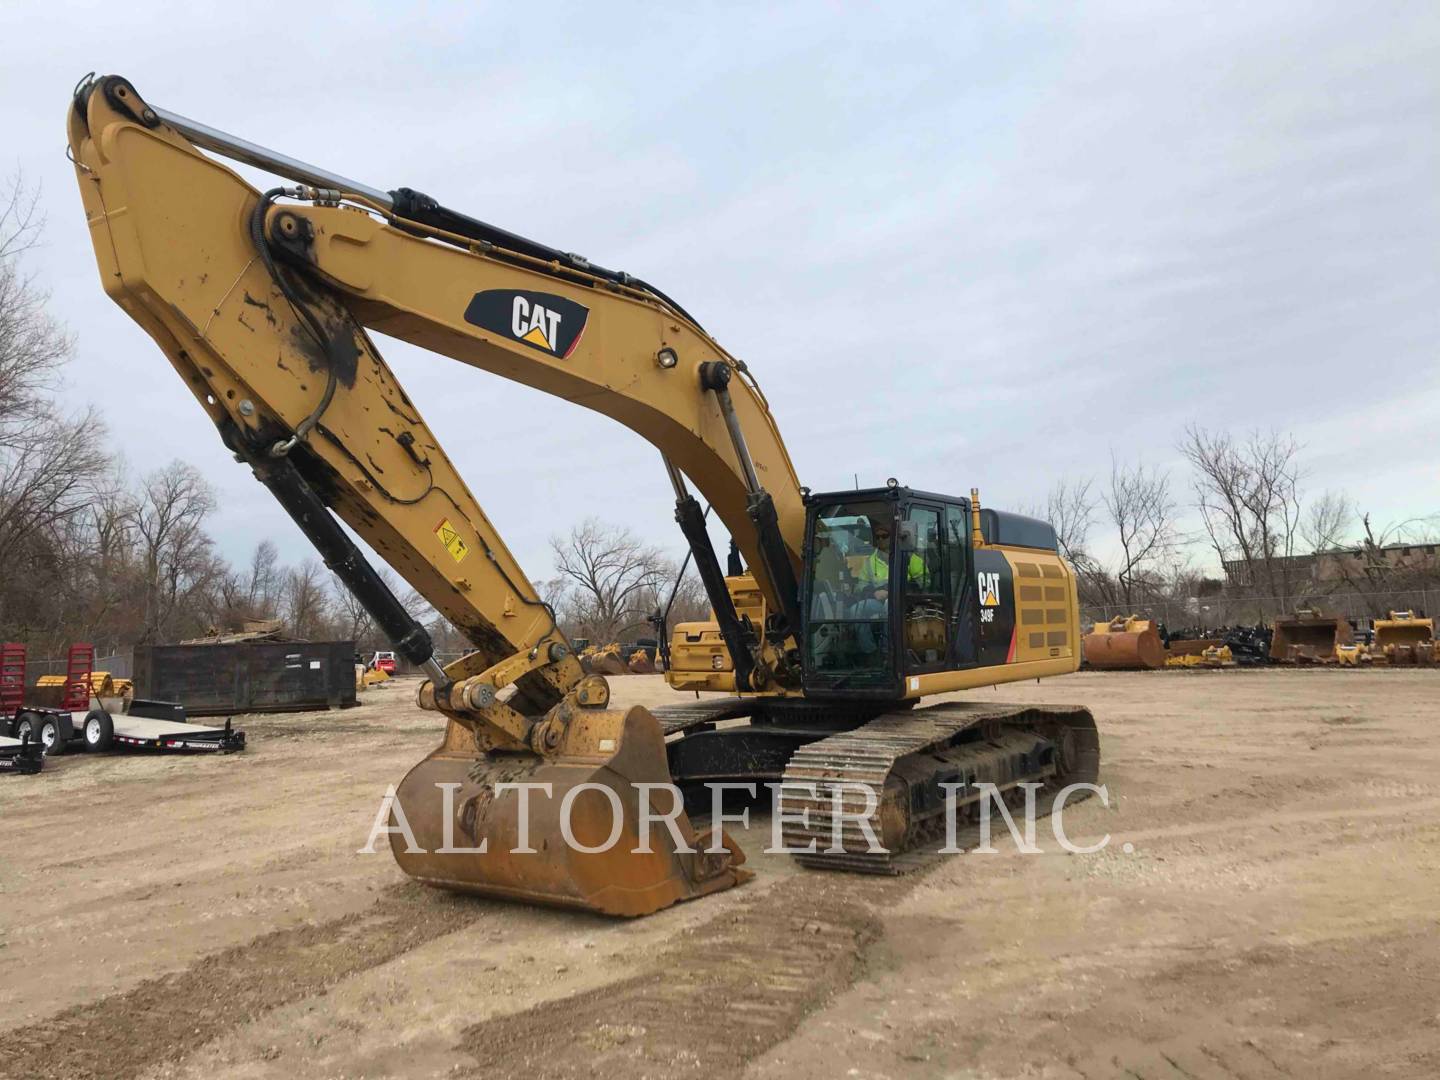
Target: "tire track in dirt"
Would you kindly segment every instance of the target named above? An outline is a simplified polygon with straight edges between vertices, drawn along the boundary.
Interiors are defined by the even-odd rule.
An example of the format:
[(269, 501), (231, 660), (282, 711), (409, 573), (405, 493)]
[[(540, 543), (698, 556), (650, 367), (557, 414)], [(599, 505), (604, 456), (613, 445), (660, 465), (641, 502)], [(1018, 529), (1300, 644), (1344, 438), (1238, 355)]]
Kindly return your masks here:
[(752, 1059), (790, 1036), (802, 1019), (856, 981), (864, 971), (867, 949), (882, 933), (879, 911), (913, 888), (925, 875), (923, 871), (888, 880), (809, 871), (789, 878), (732, 911), (693, 928), (655, 954), (646, 972), (596, 989), (486, 1021), (466, 1029), (458, 1047), (481, 1063), (467, 1075), (474, 1077), (644, 1077), (655, 1078), (735, 1075)]
[(206, 957), (181, 972), (149, 980), (126, 992), (67, 1010), (30, 1025), (0, 1034), (0, 1076), (38, 1080), (124, 1080), (162, 1062), (177, 1061), (213, 1039), (252, 1021), (269, 1010), (324, 991), (345, 978), (384, 963), (427, 942), (467, 926), (483, 916), (487, 908), (468, 899), (407, 883), (386, 890), (370, 909), (349, 917), (274, 932)]

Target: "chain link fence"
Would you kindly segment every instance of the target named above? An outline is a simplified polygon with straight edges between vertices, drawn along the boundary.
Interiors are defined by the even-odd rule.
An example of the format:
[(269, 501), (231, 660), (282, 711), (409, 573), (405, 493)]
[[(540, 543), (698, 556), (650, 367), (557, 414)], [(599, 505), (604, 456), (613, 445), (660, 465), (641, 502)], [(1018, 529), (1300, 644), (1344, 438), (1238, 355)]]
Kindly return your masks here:
[[(133, 654), (127, 650), (96, 657), (93, 670), (105, 672), (116, 678), (133, 678)], [(56, 658), (26, 659), (26, 686), (34, 686), (42, 675), (65, 675), (67, 671), (67, 659), (63, 656)]]

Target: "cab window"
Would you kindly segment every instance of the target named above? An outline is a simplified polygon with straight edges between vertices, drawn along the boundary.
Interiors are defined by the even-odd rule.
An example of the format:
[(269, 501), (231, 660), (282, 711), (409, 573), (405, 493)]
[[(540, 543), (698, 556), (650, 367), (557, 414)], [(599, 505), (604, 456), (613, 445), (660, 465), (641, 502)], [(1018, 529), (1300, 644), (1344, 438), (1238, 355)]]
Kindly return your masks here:
[(893, 667), (890, 631), (891, 594), (890, 583), (894, 521), (892, 504), (880, 502), (833, 503), (818, 508), (814, 521), (809, 564), (806, 658), (810, 674), (835, 677), (834, 686), (883, 685), (890, 680)]
[(904, 639), (908, 672), (945, 666), (947, 660), (950, 629), (949, 604), (945, 589), (945, 541), (942, 512), (939, 508), (915, 506), (910, 509), (906, 534), (907, 545), (900, 550), (898, 564), (904, 571)]
[(946, 508), (946, 535), (948, 582), (948, 603), (951, 620), (952, 665), (957, 667), (975, 664), (977, 657), (976, 647), (975, 598), (971, 568), (972, 541), (970, 516), (967, 507), (951, 505)]

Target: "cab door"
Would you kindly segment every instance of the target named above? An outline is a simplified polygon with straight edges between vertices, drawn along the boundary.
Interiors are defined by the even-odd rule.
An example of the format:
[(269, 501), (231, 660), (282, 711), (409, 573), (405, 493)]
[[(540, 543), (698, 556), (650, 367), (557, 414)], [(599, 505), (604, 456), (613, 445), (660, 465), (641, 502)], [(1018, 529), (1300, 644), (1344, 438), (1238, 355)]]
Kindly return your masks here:
[(979, 613), (971, 534), (970, 509), (968, 503), (947, 506), (945, 510), (950, 639), (949, 668), (956, 669), (975, 666), (978, 662)]
[(892, 580), (903, 581), (900, 635), (905, 674), (917, 674), (945, 670), (949, 667), (952, 632), (949, 607), (946, 524), (944, 506), (918, 502), (909, 505), (897, 560), (892, 570)]

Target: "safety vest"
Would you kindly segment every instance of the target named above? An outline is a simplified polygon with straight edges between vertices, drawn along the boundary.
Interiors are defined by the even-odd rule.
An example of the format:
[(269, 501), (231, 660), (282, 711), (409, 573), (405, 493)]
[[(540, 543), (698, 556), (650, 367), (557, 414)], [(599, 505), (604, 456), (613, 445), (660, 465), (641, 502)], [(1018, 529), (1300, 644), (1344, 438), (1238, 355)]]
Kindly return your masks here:
[[(886, 585), (889, 580), (889, 563), (888, 556), (875, 550), (862, 564), (859, 573), (860, 581), (875, 585)], [(917, 554), (912, 553), (908, 559), (907, 574), (910, 583), (920, 583), (924, 576), (924, 562)]]

